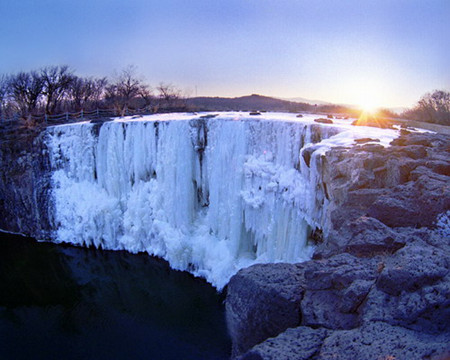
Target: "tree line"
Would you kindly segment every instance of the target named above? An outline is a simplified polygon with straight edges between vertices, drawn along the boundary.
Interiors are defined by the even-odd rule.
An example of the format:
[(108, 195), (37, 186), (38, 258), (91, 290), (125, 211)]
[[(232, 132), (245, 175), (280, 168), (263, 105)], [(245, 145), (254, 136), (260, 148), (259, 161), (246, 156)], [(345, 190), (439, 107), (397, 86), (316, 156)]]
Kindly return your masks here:
[[(190, 107), (199, 108), (204, 107), (206, 103), (197, 104), (183, 97), (181, 91), (171, 84), (161, 83), (153, 89), (141, 79), (135, 66), (128, 66), (111, 78), (103, 77), (85, 77), (79, 76), (66, 65), (44, 67), (40, 69), (27, 72), (21, 72), (11, 75), (0, 75), (0, 120), (15, 118), (29, 120), (33, 118), (44, 119), (46, 115), (53, 115), (71, 112), (90, 111), (98, 109), (109, 110), (117, 115), (122, 116), (137, 109), (150, 113), (176, 111), (188, 111)], [(450, 125), (450, 92), (442, 90), (435, 90), (434, 92), (426, 94), (419, 100), (415, 107), (406, 111), (399, 115), (385, 109), (379, 112), (378, 116), (387, 117), (397, 117), (446, 125)], [(342, 113), (354, 116), (355, 110), (350, 108), (337, 105), (324, 105), (317, 108), (310, 105), (305, 111), (316, 111)], [(292, 111), (290, 102), (285, 111)], [(299, 104), (305, 106), (309, 104)]]
[(186, 106), (180, 90), (171, 84), (160, 83), (154, 90), (140, 78), (134, 65), (127, 67), (111, 78), (103, 77), (83, 77), (77, 75), (66, 65), (44, 67), (40, 69), (27, 72), (20, 72), (13, 75), (0, 75), (0, 119), (15, 118), (29, 119), (33, 116), (46, 115), (53, 115), (68, 112), (91, 111), (97, 109), (104, 109), (113, 110), (117, 115), (124, 116), (128, 110), (143, 109), (148, 112), (173, 111), (183, 110)]
[(402, 114), (402, 117), (412, 120), (416, 120), (445, 125), (450, 125), (450, 92), (442, 90), (437, 90), (426, 94), (421, 98), (413, 109), (407, 110)]

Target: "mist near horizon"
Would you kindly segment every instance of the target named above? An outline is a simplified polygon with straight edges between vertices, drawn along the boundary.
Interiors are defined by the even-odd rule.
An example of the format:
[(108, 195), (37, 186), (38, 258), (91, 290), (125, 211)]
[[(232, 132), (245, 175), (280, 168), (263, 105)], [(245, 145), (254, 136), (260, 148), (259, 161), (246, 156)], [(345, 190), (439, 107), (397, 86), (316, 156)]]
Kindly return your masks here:
[(376, 105), (388, 107), (410, 107), (425, 93), (438, 89), (448, 89), (450, 82), (448, 67), (450, 56), (447, 40), (450, 36), (450, 25), (447, 20), (450, 9), (450, 2), (439, 0), (430, 2), (410, 1), (363, 3), (353, 0), (338, 4), (329, 0), (313, 2), (301, 1), (247, 1), (207, 2), (196, 0), (186, 3), (180, 0), (168, 2), (134, 0), (129, 2), (98, 0), (85, 4), (79, 2), (50, 0), (39, 2), (26, 0), (19, 2), (1, 2), (0, 8), (3, 18), (0, 27), (0, 50), (5, 56), (0, 59), (1, 72), (9, 74), (55, 64), (67, 64), (82, 76), (109, 76), (130, 64), (135, 64), (148, 83), (157, 84), (162, 81), (174, 84), (190, 95), (235, 97), (254, 93), (281, 98), (305, 98), (340, 104), (359, 104), (369, 100)]

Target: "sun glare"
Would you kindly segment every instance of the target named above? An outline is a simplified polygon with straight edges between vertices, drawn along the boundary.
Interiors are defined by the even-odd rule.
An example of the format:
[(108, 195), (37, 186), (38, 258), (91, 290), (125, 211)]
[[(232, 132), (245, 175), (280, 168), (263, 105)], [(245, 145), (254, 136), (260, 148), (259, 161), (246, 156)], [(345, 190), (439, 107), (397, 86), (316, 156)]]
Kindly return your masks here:
[(356, 79), (353, 79), (353, 81), (349, 82), (349, 88), (352, 96), (353, 102), (361, 111), (367, 114), (374, 114), (380, 108), (382, 103), (383, 103), (382, 99), (384, 95), (385, 89), (382, 85), (381, 79), (377, 78), (373, 78), (366, 74), (365, 76), (361, 76)]
[(377, 96), (373, 91), (369, 96), (367, 93), (365, 97), (360, 96), (358, 103), (358, 105), (361, 111), (360, 115), (357, 121), (357, 125), (366, 126), (374, 126), (378, 127), (383, 128), (387, 126), (384, 119), (378, 116), (378, 111), (380, 108), (379, 102), (377, 102)]
[(378, 110), (379, 106), (376, 101), (375, 97), (372, 93), (371, 95), (365, 94), (366, 95), (360, 97), (358, 101), (358, 105), (364, 113), (372, 114), (374, 113)]
[(368, 100), (362, 101), (359, 105), (362, 111), (366, 113), (372, 114), (376, 112), (378, 109), (378, 105), (374, 102), (369, 99)]

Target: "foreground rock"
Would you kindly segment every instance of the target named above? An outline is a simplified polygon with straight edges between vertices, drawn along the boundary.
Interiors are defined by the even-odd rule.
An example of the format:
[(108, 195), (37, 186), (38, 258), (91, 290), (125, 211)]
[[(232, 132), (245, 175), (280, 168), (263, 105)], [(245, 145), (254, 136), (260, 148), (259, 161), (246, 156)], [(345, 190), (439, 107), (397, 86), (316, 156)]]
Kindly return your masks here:
[(257, 265), (240, 271), (231, 281), (228, 286), (228, 300), (226, 304), (228, 329), (232, 337), (237, 340), (233, 343), (233, 354), (240, 354), (259, 342), (276, 335), (288, 328), (298, 326), (301, 318), (300, 309), (300, 302), (303, 296), (303, 289), (298, 285), (303, 283), (303, 265), (281, 264), (274, 264), (269, 268), (265, 265)]
[(270, 339), (256, 346), (239, 359), (244, 360), (298, 360), (321, 359), (327, 360), (344, 359), (370, 360), (377, 359), (446, 359), (448, 344), (450, 340), (449, 334), (431, 335), (390, 325), (383, 322), (374, 322), (356, 329), (351, 330), (331, 331), (323, 328), (313, 329), (303, 326), (288, 330), (277, 337)]
[(314, 329), (307, 327), (299, 327), (289, 329), (277, 337), (268, 340), (256, 346), (240, 358), (242, 360), (261, 360), (265, 359), (282, 360), (290, 360), (294, 359), (299, 360), (307, 360), (313, 358), (319, 351), (323, 342), (330, 332), (325, 329)]
[(439, 135), (410, 133), (395, 140), (390, 148), (370, 144), (358, 146), (350, 150), (336, 148), (325, 157), (324, 179), (330, 200), (329, 215), (329, 231), (317, 248), (313, 260), (300, 264), (259, 265), (240, 271), (229, 283), (227, 301), (227, 316), (230, 328), (240, 330), (231, 332), (234, 347), (233, 354), (236, 358), (246, 359), (447, 359), (450, 355), (450, 191), (450, 138)]

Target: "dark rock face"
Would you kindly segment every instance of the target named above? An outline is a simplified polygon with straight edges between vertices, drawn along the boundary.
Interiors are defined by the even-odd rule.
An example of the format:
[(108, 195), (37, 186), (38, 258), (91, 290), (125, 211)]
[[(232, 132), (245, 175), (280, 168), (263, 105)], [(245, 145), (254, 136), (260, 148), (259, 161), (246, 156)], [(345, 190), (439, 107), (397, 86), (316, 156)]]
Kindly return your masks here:
[(305, 294), (301, 304), (302, 314), (302, 325), (309, 326), (314, 328), (321, 327), (332, 329), (350, 329), (355, 327), (360, 323), (358, 309), (376, 280), (376, 261), (369, 259), (359, 259), (349, 254), (343, 253), (324, 260), (307, 262), (305, 266)]
[(409, 246), (398, 252), (397, 256), (388, 259), (385, 266), (378, 277), (377, 286), (380, 290), (388, 294), (397, 296), (404, 291), (411, 292), (429, 285), (432, 285), (446, 276), (449, 271), (449, 255), (440, 250), (428, 247), (414, 246)]
[(2, 133), (2, 138), (0, 142), (0, 166), (2, 170), (0, 177), (0, 221), (0, 228), (12, 232), (21, 232), (39, 239), (48, 238), (50, 227), (51, 206), (48, 195), (50, 183), (50, 167), (42, 133), (39, 128), (30, 129), (20, 128), (8, 133)]
[[(393, 227), (418, 227), (431, 226), (435, 220), (437, 215), (445, 211), (450, 208), (450, 189), (448, 186), (448, 176), (432, 173), (433, 168), (418, 168), (409, 174), (414, 180), (394, 188), (391, 194), (382, 196), (376, 200), (368, 210), (368, 215), (376, 218), (383, 222), (387, 225)], [(426, 173), (421, 175), (419, 172)]]
[(319, 351), (325, 338), (330, 332), (325, 329), (313, 329), (301, 326), (299, 327), (289, 329), (275, 338), (272, 338), (254, 347), (248, 352), (238, 359), (243, 360), (261, 360), (265, 359), (276, 360), (290, 360), (294, 359), (299, 360), (305, 360), (312, 359)]
[(306, 327), (298, 327), (294, 329), (289, 329), (275, 338), (270, 339), (256, 346), (239, 358), (239, 360), (297, 360), (320, 359), (328, 360), (343, 359), (373, 360), (378, 359), (409, 359), (413, 360), (428, 359), (445, 360), (449, 357), (448, 346), (450, 339), (449, 334), (435, 335), (430, 335), (390, 325), (383, 322), (372, 322), (357, 329), (349, 330), (331, 331), (323, 328), (313, 329)]
[(337, 231), (332, 232), (330, 237), (333, 241), (317, 248), (314, 255), (315, 260), (343, 252), (351, 254), (358, 257), (372, 257), (379, 254), (393, 253), (401, 248), (406, 244), (407, 240), (405, 236), (397, 233), (386, 225), (374, 218), (363, 216), (355, 220), (347, 223)]
[(384, 359), (439, 359), (439, 356), (445, 356), (448, 349), (448, 342), (450, 338), (447, 334), (436, 336), (416, 332), (399, 327), (392, 326), (383, 322), (374, 322), (357, 329), (342, 331), (336, 331), (324, 340), (319, 354), (315, 358), (324, 360), (339, 359), (359, 359), (363, 360)]
[(289, 264), (273, 264), (269, 265), (256, 265), (242, 270), (228, 283), (227, 294), (226, 311), (228, 328), (233, 342), (233, 354), (237, 355), (246, 351), (256, 344), (270, 337), (275, 336), (288, 328), (300, 325), (300, 301), (303, 295), (303, 289), (297, 285), (303, 283), (302, 264), (295, 265)]
[(384, 148), (379, 145), (364, 145), (347, 150), (330, 151), (325, 159), (324, 170), (336, 210), (331, 216), (333, 227), (339, 229), (343, 223), (365, 215), (378, 219), (386, 225), (392, 227), (429, 227), (433, 225), (437, 215), (450, 209), (449, 166), (450, 151), (449, 138), (443, 135), (431, 134), (418, 134), (412, 133), (394, 140), (389, 148)]
[[(336, 149), (329, 152), (324, 161), (323, 176), (331, 203), (329, 210), (329, 231), (316, 249), (313, 259), (298, 266), (262, 265), (257, 269), (251, 268), (241, 271), (231, 280), (227, 300), (227, 308), (238, 309), (232, 304), (247, 302), (228, 323), (246, 334), (245, 346), (235, 347), (234, 355), (244, 359), (445, 359), (450, 358), (450, 236), (448, 229), (439, 227), (438, 221), (449, 224), (450, 206), (449, 174), (450, 158), (450, 138), (441, 135), (408, 133), (393, 142), (391, 148), (368, 144), (345, 150)], [(268, 311), (275, 296), (260, 296), (267, 288), (283, 294), (284, 285), (276, 279), (290, 278), (288, 290), (300, 295), (294, 303), (301, 315), (291, 308), (292, 324), (286, 319), (287, 312)], [(270, 313), (270, 321), (264, 315), (248, 323), (238, 312), (260, 314), (260, 307), (264, 313)], [(280, 317), (284, 326), (277, 329), (274, 325)], [(237, 332), (232, 341), (239, 344), (240, 338)], [(252, 283), (251, 294), (258, 294), (252, 299), (247, 287)], [(279, 308), (279, 300), (273, 302)]]

